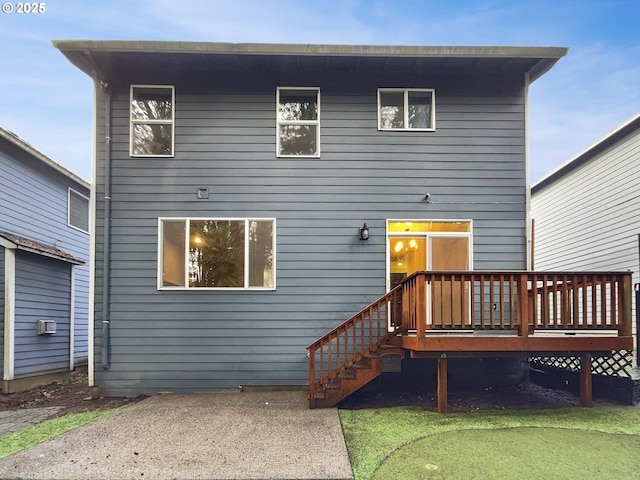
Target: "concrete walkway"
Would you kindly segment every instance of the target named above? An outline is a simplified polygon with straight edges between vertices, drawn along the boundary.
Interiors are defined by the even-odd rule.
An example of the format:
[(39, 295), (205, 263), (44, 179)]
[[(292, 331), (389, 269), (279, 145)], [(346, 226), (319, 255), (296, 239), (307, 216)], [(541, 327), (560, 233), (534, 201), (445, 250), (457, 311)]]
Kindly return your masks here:
[(352, 473), (336, 409), (309, 410), (305, 392), (245, 392), (241, 393), (215, 393), (184, 395), (157, 395), (101, 419), (31, 448), (0, 460), (0, 478), (51, 479), (245, 479), (249, 480), (270, 479), (353, 479)]

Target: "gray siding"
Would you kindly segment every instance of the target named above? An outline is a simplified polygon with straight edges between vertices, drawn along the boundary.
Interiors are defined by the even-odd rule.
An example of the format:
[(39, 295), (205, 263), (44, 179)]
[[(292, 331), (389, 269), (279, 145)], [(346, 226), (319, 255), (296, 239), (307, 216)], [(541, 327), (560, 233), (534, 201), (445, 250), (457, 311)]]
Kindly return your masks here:
[[(472, 219), (474, 223), (474, 269), (524, 269), (526, 265), (525, 218), (525, 87), (523, 78), (422, 78), (321, 76), (278, 77), (265, 74), (254, 80), (206, 78), (197, 86), (158, 78), (152, 83), (176, 84), (175, 158), (129, 158), (129, 83), (150, 83), (148, 78), (129, 78), (113, 91), (112, 158), (111, 369), (100, 369), (100, 336), (96, 338), (96, 382), (110, 395), (168, 390), (182, 392), (254, 385), (306, 384), (309, 373), (305, 346), (385, 292), (385, 219)], [(272, 292), (157, 291), (157, 218), (166, 216), (275, 217), (277, 221), (277, 290)], [(277, 86), (319, 86), (321, 90), (321, 158), (275, 158), (275, 91)], [(436, 132), (381, 132), (377, 130), (376, 93), (378, 87), (436, 87)], [(96, 331), (101, 329), (102, 250), (104, 146), (99, 144), (96, 256)], [(104, 137), (104, 97), (99, 102), (98, 138)], [(366, 220), (372, 235), (366, 243), (358, 239), (358, 230)], [(209, 187), (210, 199), (196, 200), (196, 187)], [(422, 200), (429, 191), (432, 204)]]
[(75, 267), (75, 314), (74, 318), (75, 352), (76, 362), (88, 358), (88, 313), (89, 257), (89, 234), (68, 226), (67, 207), (69, 187), (86, 196), (90, 193), (87, 188), (44, 164), (8, 142), (0, 141), (0, 229), (49, 245), (53, 245), (78, 258), (85, 260), (86, 264)]
[[(71, 265), (64, 262), (24, 252), (18, 251), (16, 255), (16, 290), (15, 307), (16, 311), (15, 332), (15, 378), (52, 371), (69, 369), (70, 331)], [(37, 335), (37, 323), (39, 319), (55, 320), (57, 324), (57, 332), (51, 335)]]

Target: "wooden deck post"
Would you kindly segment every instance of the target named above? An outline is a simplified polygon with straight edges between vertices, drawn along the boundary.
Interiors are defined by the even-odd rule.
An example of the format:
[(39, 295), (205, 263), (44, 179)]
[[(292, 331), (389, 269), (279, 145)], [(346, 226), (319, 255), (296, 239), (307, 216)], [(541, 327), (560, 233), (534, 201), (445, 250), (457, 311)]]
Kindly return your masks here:
[(309, 408), (315, 408), (316, 399), (315, 386), (315, 349), (309, 348), (307, 354), (309, 361)]
[(415, 280), (415, 319), (417, 336), (421, 337), (425, 336), (426, 330), (426, 289), (425, 291), (426, 284), (424, 275), (418, 275)]
[(632, 312), (633, 300), (633, 294), (632, 275), (630, 272), (624, 274), (620, 283), (619, 290), (620, 300), (619, 305), (619, 313), (620, 335), (625, 336), (632, 336), (633, 320)]
[(446, 354), (442, 353), (438, 359), (438, 371), (437, 390), (438, 412), (441, 413), (447, 413), (447, 359)]
[(592, 405), (592, 359), (590, 354), (585, 354), (581, 356), (580, 371), (580, 402), (583, 407), (588, 407)]
[(517, 310), (519, 333), (520, 336), (527, 337), (529, 333), (529, 296), (530, 292), (528, 288), (528, 275), (525, 273), (518, 276), (517, 295), (518, 293), (518, 312)]

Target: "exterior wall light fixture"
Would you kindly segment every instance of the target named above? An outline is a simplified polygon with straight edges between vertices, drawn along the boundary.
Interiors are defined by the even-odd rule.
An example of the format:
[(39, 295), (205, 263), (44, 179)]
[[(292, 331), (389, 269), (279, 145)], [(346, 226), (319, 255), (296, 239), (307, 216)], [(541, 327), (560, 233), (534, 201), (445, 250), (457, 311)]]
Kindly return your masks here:
[(365, 222), (362, 228), (360, 228), (360, 239), (363, 240), (368, 240), (369, 238), (369, 228)]

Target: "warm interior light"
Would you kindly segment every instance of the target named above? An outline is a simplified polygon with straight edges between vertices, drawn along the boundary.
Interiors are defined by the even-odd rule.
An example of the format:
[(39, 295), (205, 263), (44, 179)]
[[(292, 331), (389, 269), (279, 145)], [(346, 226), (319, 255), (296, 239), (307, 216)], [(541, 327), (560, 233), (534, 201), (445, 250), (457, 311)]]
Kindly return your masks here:
[(418, 245), (415, 239), (411, 239), (409, 243), (409, 248), (413, 249), (411, 250), (416, 250), (418, 249)]
[(398, 241), (395, 246), (394, 249), (396, 253), (398, 253), (403, 249), (404, 245), (402, 241)]
[(198, 236), (195, 236), (193, 240), (195, 244), (200, 244), (202, 243), (202, 239)]

